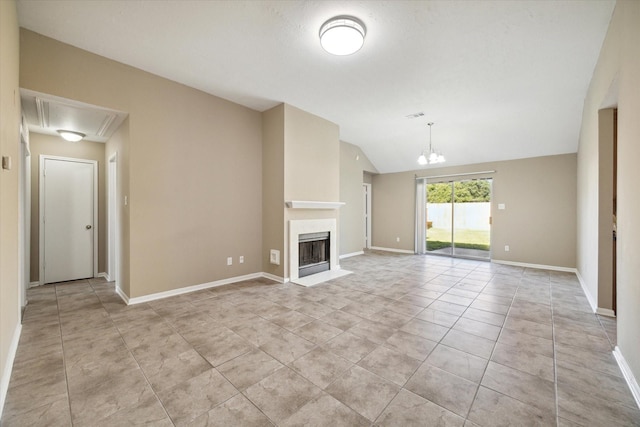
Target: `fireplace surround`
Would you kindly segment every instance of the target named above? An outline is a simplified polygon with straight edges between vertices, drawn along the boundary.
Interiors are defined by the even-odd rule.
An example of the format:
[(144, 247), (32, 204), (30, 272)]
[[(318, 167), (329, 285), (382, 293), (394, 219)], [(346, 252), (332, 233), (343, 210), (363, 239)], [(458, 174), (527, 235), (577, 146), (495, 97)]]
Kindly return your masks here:
[[(339, 270), (337, 248), (336, 239), (337, 241), (337, 226), (335, 217), (330, 219), (298, 220), (289, 220), (289, 280), (294, 281), (305, 275), (300, 276), (300, 236), (307, 234), (327, 233), (329, 237), (328, 243), (325, 243), (324, 251), (328, 251), (328, 267), (321, 267), (325, 270)], [(318, 273), (312, 271), (310, 274)]]

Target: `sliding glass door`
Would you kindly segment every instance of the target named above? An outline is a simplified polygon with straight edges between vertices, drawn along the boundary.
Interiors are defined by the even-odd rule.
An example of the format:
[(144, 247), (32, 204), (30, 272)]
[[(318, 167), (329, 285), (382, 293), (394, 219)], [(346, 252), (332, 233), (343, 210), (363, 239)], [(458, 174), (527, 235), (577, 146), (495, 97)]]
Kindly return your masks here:
[(477, 179), (473, 180), (428, 183), (425, 187), (426, 195), (426, 253), (464, 257), (488, 259), (490, 255), (490, 242), (491, 212), (490, 208), (491, 194), (491, 179)]

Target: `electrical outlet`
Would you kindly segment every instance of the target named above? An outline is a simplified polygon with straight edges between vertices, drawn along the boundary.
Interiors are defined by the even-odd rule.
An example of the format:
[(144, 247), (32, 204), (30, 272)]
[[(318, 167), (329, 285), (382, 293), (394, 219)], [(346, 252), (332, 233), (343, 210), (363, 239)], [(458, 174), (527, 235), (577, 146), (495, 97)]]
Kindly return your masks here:
[(510, 250), (510, 249), (509, 245), (505, 245), (505, 252), (509, 252)]
[(231, 266), (233, 263), (233, 258), (231, 257), (227, 257), (227, 266)]
[(244, 263), (244, 256), (239, 256), (239, 263), (242, 264)]

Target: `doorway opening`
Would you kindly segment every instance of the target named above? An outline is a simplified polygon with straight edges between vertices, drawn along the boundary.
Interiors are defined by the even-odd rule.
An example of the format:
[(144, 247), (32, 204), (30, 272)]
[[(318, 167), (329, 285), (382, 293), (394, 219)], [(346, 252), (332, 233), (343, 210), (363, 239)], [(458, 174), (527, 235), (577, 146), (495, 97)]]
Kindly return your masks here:
[(425, 217), (426, 253), (468, 258), (485, 259), (491, 259), (491, 179), (474, 179), (432, 183), (427, 183), (425, 187)]

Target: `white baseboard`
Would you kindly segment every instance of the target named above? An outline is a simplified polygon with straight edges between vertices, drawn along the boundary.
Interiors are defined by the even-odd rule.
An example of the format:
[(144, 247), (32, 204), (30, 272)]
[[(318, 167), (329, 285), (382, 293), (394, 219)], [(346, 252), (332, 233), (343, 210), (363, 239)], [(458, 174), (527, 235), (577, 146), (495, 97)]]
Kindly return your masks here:
[(133, 305), (148, 302), (169, 297), (197, 291), (210, 288), (221, 286), (247, 280), (255, 279), (264, 277), (263, 273), (254, 273), (206, 283), (171, 290), (132, 298), (128, 298), (127, 305)]
[(374, 250), (390, 252), (408, 254), (414, 254), (416, 253), (412, 250), (408, 250), (391, 248), (372, 246), (370, 249)]
[(627, 383), (635, 400), (637, 406), (640, 408), (640, 387), (634, 375), (621, 352), (619, 347), (616, 346), (613, 353)]
[(354, 252), (346, 254), (341, 255), (340, 254), (339, 259), (343, 259), (352, 257), (362, 255), (364, 254), (364, 251), (357, 251), (359, 252)]
[(576, 270), (576, 274), (583, 291), (594, 313), (597, 313), (598, 308), (597, 305), (596, 301), (589, 291), (586, 285), (586, 283), (578, 270)]
[(35, 282), (30, 282), (29, 284), (29, 288), (40, 286), (40, 282), (38, 281), (33, 281)]
[(596, 314), (603, 316), (614, 318), (616, 318), (615, 312), (614, 311), (610, 309), (602, 308), (598, 307), (596, 311)]
[(98, 273), (96, 277), (102, 277), (106, 279), (106, 281), (111, 282), (109, 274), (105, 272), (100, 272), (102, 273)]
[(574, 268), (557, 266), (537, 264), (518, 262), (503, 260), (490, 259), (492, 263), (507, 265), (529, 268), (548, 270), (577, 273), (577, 270)]
[(18, 323), (14, 332), (9, 348), (5, 365), (2, 372), (2, 377), (0, 381), (0, 417), (1, 419), (8, 390), (11, 375), (14, 361), (17, 350), (22, 328), (22, 324)]
[(275, 281), (279, 283), (285, 283), (289, 282), (289, 278), (285, 278), (268, 273), (263, 272), (262, 275), (262, 277)]
[(119, 286), (117, 286), (116, 285), (115, 290), (117, 294), (125, 303), (125, 304), (129, 305), (129, 298)]

